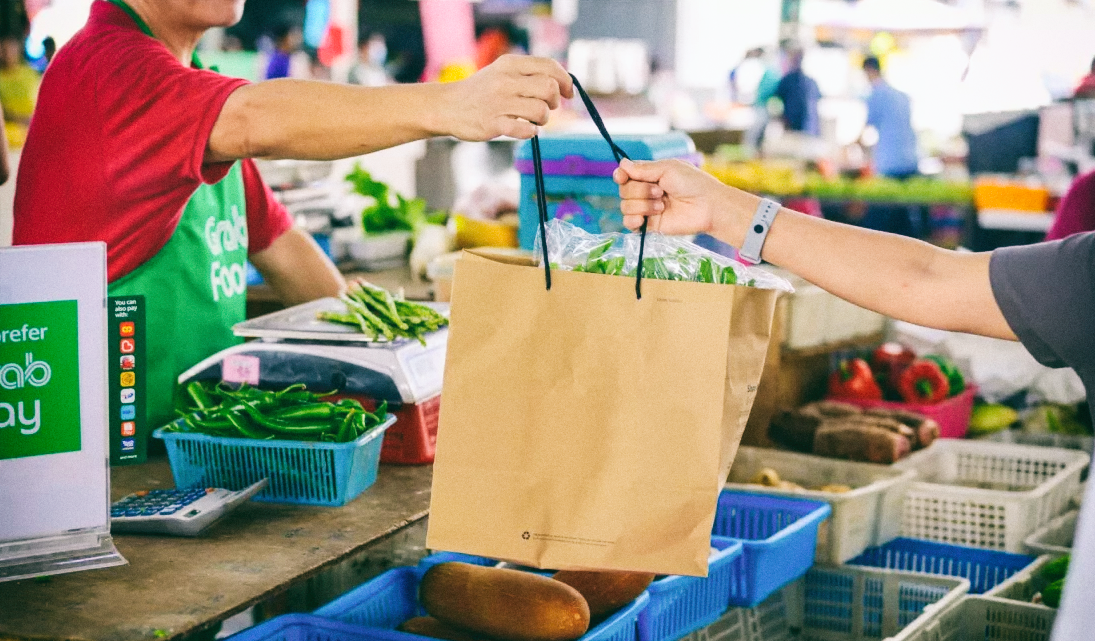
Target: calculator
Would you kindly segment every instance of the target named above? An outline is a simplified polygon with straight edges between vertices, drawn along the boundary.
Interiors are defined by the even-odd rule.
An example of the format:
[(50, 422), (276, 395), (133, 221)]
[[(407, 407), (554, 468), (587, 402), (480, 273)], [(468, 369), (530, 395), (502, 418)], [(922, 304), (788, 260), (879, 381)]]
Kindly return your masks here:
[(263, 479), (241, 490), (233, 491), (221, 488), (161, 489), (139, 491), (129, 495), (111, 505), (111, 531), (122, 533), (139, 533), (196, 536), (215, 522), (262, 490), (267, 485), (267, 479)]

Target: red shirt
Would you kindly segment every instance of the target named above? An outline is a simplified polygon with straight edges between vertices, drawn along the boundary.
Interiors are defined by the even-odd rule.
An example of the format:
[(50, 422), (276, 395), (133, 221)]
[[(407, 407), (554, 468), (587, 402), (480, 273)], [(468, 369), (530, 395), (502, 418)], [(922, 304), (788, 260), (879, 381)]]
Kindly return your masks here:
[[(215, 183), (226, 175), (232, 163), (206, 164), (204, 158), (211, 130), (228, 96), (247, 82), (184, 66), (160, 42), (143, 34), (133, 20), (114, 4), (101, 0), (94, 2), (87, 25), (58, 52), (43, 79), (37, 106), (20, 161), (14, 209), (13, 242), (17, 245), (105, 240), (108, 247), (108, 280), (115, 281), (154, 256), (173, 235), (187, 201), (202, 183)], [(252, 160), (241, 162), (244, 177), (250, 253), (264, 250), (293, 223), (261, 178)]]
[(1067, 237), (1077, 233), (1095, 231), (1095, 170), (1076, 178), (1058, 205), (1054, 222), (1046, 237), (1046, 240), (1055, 240)]

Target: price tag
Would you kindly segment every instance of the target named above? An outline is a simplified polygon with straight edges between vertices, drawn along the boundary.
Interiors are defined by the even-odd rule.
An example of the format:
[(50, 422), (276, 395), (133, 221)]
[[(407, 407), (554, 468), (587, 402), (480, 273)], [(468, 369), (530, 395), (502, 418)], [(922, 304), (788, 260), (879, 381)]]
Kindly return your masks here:
[(222, 362), (222, 381), (230, 383), (245, 383), (256, 386), (260, 383), (260, 360), (257, 356), (241, 355), (228, 355)]

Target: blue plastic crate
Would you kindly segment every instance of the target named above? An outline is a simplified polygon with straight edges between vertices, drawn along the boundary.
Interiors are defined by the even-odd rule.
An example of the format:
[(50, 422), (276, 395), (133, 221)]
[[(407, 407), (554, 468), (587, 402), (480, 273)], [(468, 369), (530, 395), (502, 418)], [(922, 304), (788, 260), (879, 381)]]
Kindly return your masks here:
[(971, 584), (970, 594), (981, 594), (991, 589), (1034, 562), (1036, 557), (1014, 553), (906, 538), (897, 538), (879, 547), (870, 548), (847, 562), (847, 564), (893, 569), (937, 575), (967, 578)]
[(743, 553), (736, 561), (731, 585), (730, 604), (739, 607), (754, 607), (774, 592), (803, 575), (813, 565), (819, 524), (831, 513), (831, 506), (823, 502), (725, 490), (720, 494), (713, 530), (713, 534), (743, 541)]
[(274, 618), (229, 637), (227, 641), (397, 641), (395, 634), (389, 631), (369, 629), (315, 616), (302, 614), (289, 614)]
[(673, 641), (715, 622), (728, 609), (730, 590), (736, 561), (743, 553), (743, 542), (721, 537), (712, 537), (712, 545), (717, 551), (709, 557), (709, 569), (707, 578), (680, 576), (670, 576), (656, 580), (649, 586), (650, 602), (646, 609), (639, 613), (639, 641)]
[(232, 438), (185, 432), (169, 432), (160, 427), (152, 435), (165, 441), (175, 483), (178, 488), (213, 487), (240, 490), (266, 477), (269, 481), (267, 487), (254, 497), (258, 501), (333, 506), (344, 505), (355, 498), (376, 481), (384, 432), (397, 420), (395, 416), (389, 414), (385, 422), (352, 442), (338, 443)]
[[(417, 600), (418, 585), (428, 566), (398, 568), (387, 572), (358, 587), (315, 611), (314, 615), (357, 625), (382, 629), (388, 632), (387, 641), (422, 641), (420, 636), (394, 631), (395, 627), (410, 618), (427, 615)], [(648, 605), (650, 596), (645, 592), (632, 603), (614, 614), (581, 637), (578, 641), (637, 641), (637, 617)]]

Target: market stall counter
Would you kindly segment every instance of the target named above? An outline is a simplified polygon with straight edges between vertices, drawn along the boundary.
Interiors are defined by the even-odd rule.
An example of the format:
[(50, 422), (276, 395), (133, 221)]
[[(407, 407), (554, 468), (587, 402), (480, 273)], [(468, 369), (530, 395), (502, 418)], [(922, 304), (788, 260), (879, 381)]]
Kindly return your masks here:
[[(129, 564), (122, 567), (60, 575), (44, 579), (0, 583), (0, 639), (77, 639), (121, 641), (152, 638), (171, 639), (214, 632), (221, 621), (256, 604), (264, 603), (378, 544), (384, 538), (426, 517), (429, 507), (432, 466), (382, 466), (375, 486), (341, 509), (253, 502), (243, 505), (202, 536), (196, 538), (132, 535), (116, 535), (113, 540)], [(146, 464), (112, 469), (112, 501), (138, 490), (173, 487), (171, 471), (166, 459), (155, 459)]]

